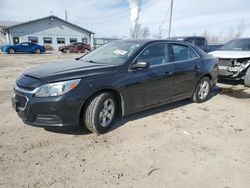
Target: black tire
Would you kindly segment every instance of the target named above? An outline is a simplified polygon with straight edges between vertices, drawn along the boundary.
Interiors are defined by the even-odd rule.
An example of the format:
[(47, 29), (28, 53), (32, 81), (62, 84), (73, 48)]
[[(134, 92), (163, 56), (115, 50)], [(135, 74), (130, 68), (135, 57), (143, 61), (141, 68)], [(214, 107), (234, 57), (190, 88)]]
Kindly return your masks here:
[(244, 84), (246, 87), (250, 87), (250, 67), (249, 67), (246, 72), (244, 80)]
[[(112, 125), (116, 117), (117, 113), (117, 103), (116, 99), (113, 94), (108, 92), (104, 92), (92, 98), (92, 99), (87, 105), (86, 109), (84, 113), (84, 124), (86, 128), (92, 132), (99, 133), (105, 133)], [(107, 101), (114, 105), (113, 114), (112, 112), (113, 115), (108, 124), (109, 125), (103, 126), (102, 123), (103, 125), (102, 118), (105, 116), (106, 116), (106, 118), (105, 123), (108, 118), (108, 114), (107, 110), (106, 110), (107, 114), (105, 115), (103, 115), (105, 113), (103, 112), (106, 101)], [(103, 116), (101, 117), (101, 113)], [(113, 103), (111, 102), (112, 100), (113, 102)], [(108, 109), (108, 105), (107, 108), (105, 108)]]
[(15, 49), (11, 48), (8, 49), (8, 54), (15, 54)]
[[(210, 79), (207, 77), (203, 77), (198, 83), (196, 87), (192, 97), (191, 99), (193, 102), (200, 103), (205, 102), (209, 97), (211, 89)], [(205, 83), (207, 84), (205, 85), (204, 86), (206, 86), (206, 88), (203, 88), (203, 86), (204, 82)], [(206, 93), (204, 92), (207, 91)]]
[(36, 53), (34, 54), (41, 54), (41, 50), (38, 48), (37, 49), (36, 48), (34, 52)]

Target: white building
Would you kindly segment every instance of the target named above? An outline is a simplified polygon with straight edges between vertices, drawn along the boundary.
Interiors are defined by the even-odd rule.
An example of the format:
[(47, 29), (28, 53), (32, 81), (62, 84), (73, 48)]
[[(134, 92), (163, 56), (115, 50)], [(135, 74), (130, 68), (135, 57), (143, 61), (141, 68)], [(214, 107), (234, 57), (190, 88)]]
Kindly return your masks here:
[(58, 50), (60, 46), (69, 44), (73, 42), (84, 42), (89, 44), (93, 47), (93, 42), (94, 32), (90, 31), (79, 26), (71, 23), (60, 18), (55, 16), (50, 16), (38, 19), (10, 26), (5, 28), (4, 31), (7, 43), (10, 44), (17, 44), (23, 42), (31, 42), (43, 45), (48, 49)]

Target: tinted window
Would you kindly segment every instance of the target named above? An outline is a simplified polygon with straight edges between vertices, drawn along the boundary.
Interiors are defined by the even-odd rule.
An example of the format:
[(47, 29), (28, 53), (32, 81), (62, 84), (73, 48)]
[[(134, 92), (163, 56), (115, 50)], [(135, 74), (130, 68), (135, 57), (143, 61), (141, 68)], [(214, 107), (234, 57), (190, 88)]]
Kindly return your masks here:
[(250, 51), (250, 39), (234, 39), (236, 40), (232, 40), (225, 44), (221, 49), (222, 50), (234, 50), (238, 51), (236, 50), (243, 51), (241, 50), (246, 51)]
[(194, 45), (194, 39), (192, 38), (188, 38), (184, 41)]
[(60, 44), (65, 44), (65, 38), (57, 38), (57, 43)]
[(25, 43), (21, 43), (22, 46), (29, 46), (30, 44), (26, 42)]
[(32, 43), (38, 43), (38, 37), (28, 37), (28, 41)]
[(161, 43), (159, 44), (153, 44), (148, 47), (144, 50), (143, 51), (140, 55), (137, 60), (139, 63), (139, 61), (143, 62), (147, 62), (151, 65), (149, 66), (154, 66), (158, 65), (165, 64), (168, 62), (168, 49), (167, 44)]
[(205, 39), (201, 38), (197, 38), (196, 41), (196, 45), (198, 46), (202, 46), (206, 45), (206, 43)]
[(196, 58), (199, 57), (194, 51), (193, 49), (185, 45), (177, 44), (173, 44), (171, 45), (172, 47), (172, 53), (173, 53), (172, 57), (172, 61), (180, 61), (191, 60)]
[(43, 40), (44, 40), (44, 44), (52, 44), (52, 38), (50, 37), (44, 37)]

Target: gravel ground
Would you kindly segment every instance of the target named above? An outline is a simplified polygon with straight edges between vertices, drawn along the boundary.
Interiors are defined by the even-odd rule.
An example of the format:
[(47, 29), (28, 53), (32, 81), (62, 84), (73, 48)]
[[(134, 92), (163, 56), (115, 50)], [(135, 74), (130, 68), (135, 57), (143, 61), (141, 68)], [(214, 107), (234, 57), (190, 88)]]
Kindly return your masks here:
[(112, 130), (103, 135), (90, 134), (82, 130), (76, 131), (53, 132), (23, 124), (12, 108), (10, 100), (14, 81), (24, 70), (46, 63), (53, 62), (60, 63), (61, 60), (77, 57), (81, 54), (4, 55), (0, 53), (0, 182), (0, 187), (86, 187), (167, 187), (240, 188), (249, 188), (250, 182), (250, 88), (245, 88), (241, 82), (229, 82), (219, 83), (213, 92), (210, 100), (202, 104), (196, 104), (185, 100), (131, 115), (117, 122)]

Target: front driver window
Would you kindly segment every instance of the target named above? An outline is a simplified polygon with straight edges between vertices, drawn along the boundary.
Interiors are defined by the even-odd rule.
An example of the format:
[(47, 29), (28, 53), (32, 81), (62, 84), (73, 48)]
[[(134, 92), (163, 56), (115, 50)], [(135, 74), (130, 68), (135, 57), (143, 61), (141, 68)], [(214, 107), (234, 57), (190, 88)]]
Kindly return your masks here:
[(168, 51), (167, 44), (161, 43), (159, 44), (153, 44), (148, 47), (144, 50), (143, 51), (140, 55), (137, 60), (137, 62), (148, 62), (150, 65), (150, 67), (160, 65), (162, 64), (166, 64), (168, 61)]

